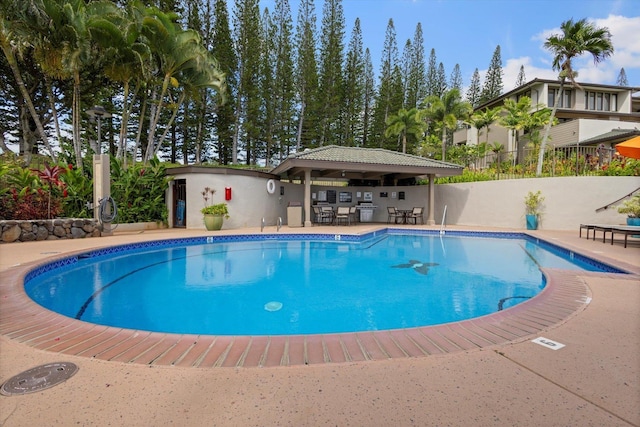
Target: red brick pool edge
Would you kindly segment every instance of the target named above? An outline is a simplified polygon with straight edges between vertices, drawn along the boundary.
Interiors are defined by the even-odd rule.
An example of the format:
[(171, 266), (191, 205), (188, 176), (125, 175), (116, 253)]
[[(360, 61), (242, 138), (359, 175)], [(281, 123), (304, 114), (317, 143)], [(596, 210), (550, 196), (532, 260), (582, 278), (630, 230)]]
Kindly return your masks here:
[(15, 267), (0, 273), (0, 333), (10, 339), (38, 349), (56, 353), (113, 361), (149, 365), (171, 365), (185, 367), (263, 367), (342, 363), (347, 362), (432, 356), (460, 352), (467, 352), (530, 339), (579, 313), (590, 301), (590, 292), (583, 279), (584, 275), (615, 276), (619, 274), (582, 272), (553, 269), (543, 269), (548, 284), (539, 295), (515, 306), (486, 316), (463, 321), (432, 326), (404, 329), (335, 334), (282, 336), (218, 336), (159, 333), (101, 326), (69, 318), (45, 309), (30, 299), (23, 290), (24, 277), (32, 269), (44, 263), (40, 261)]

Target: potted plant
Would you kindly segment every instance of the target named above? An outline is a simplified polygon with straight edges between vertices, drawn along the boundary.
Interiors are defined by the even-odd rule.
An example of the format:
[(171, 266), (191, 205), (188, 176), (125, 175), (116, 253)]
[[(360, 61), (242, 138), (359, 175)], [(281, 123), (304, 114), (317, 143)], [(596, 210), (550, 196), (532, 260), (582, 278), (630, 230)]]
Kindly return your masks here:
[(528, 230), (536, 230), (538, 226), (540, 211), (542, 202), (544, 201), (544, 197), (542, 196), (541, 191), (534, 192), (530, 191), (525, 198), (526, 216), (526, 225)]
[(627, 225), (640, 226), (640, 194), (632, 197), (624, 202), (618, 208), (618, 212), (623, 214), (627, 214)]
[(210, 231), (215, 230), (221, 230), (223, 222), (224, 218), (229, 218), (227, 203), (209, 204), (209, 199), (217, 190), (206, 187), (202, 193), (205, 204), (205, 206), (200, 210), (204, 217), (205, 228)]

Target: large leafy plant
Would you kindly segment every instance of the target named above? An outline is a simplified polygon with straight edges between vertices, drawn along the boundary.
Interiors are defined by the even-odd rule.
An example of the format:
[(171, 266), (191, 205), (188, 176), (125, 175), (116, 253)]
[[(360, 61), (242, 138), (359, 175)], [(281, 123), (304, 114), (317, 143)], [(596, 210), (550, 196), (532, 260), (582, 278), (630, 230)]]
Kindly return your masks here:
[[(39, 179), (41, 185), (43, 185), (47, 190), (48, 214), (47, 218), (52, 219), (52, 197), (56, 197), (54, 203), (60, 204), (60, 199), (53, 195), (55, 189), (62, 190), (64, 198), (67, 194), (64, 181), (61, 180), (61, 175), (67, 170), (57, 165), (52, 166), (46, 163), (43, 169), (34, 169), (33, 171)], [(57, 207), (56, 211), (61, 211), (61, 208)]]
[(542, 203), (543, 203), (544, 199), (540, 190), (536, 192), (529, 191), (524, 200), (525, 204), (526, 212), (529, 215), (539, 215)]
[(170, 180), (165, 173), (165, 165), (156, 159), (152, 159), (148, 164), (136, 164), (127, 168), (123, 167), (121, 161), (111, 158), (111, 196), (116, 202), (118, 210), (117, 222), (122, 223), (159, 221), (167, 223), (168, 213), (165, 200), (165, 194)]
[(0, 169), (0, 219), (11, 219), (22, 220), (49, 219), (62, 214), (62, 202), (66, 194), (65, 184), (59, 178), (65, 171), (65, 167), (46, 165), (41, 169), (30, 169), (23, 167), (12, 159), (4, 159)]
[(640, 218), (640, 193), (623, 202), (617, 209), (619, 213), (626, 214), (631, 218)]
[(85, 174), (81, 169), (73, 168), (69, 164), (69, 169), (61, 176), (61, 180), (66, 184), (67, 196), (63, 200), (63, 212), (66, 217), (81, 218), (93, 217), (93, 213), (89, 206), (93, 199), (93, 180)]

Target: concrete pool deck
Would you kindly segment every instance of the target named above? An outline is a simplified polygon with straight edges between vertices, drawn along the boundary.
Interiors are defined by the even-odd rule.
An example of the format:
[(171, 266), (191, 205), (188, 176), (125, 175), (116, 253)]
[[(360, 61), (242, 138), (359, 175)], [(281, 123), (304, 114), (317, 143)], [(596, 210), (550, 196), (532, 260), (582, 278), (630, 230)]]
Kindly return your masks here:
[[(0, 383), (38, 364), (66, 361), (78, 364), (79, 372), (64, 383), (47, 390), (19, 396), (0, 396), (0, 425), (188, 425), (225, 426), (306, 425), (400, 426), (407, 425), (545, 425), (640, 426), (640, 248), (636, 242), (628, 247), (579, 238), (577, 232), (539, 230), (529, 233), (634, 273), (630, 275), (586, 274), (578, 276), (592, 299), (570, 315), (536, 333), (508, 342), (445, 354), (377, 360), (259, 368), (211, 368), (149, 365), (101, 360), (41, 350), (0, 334)], [(29, 263), (75, 250), (156, 239), (209, 235), (206, 231), (160, 230), (141, 233), (118, 233), (110, 237), (70, 241), (51, 241), (0, 245), (0, 298), (9, 276)], [(380, 224), (360, 224), (352, 227), (340, 226), (312, 227), (312, 233), (359, 233), (384, 226)], [(552, 350), (530, 341), (539, 336), (567, 345), (559, 350)], [(228, 230), (229, 234), (259, 233), (260, 229)], [(309, 228), (282, 228), (281, 233), (309, 232)], [(7, 302), (0, 299), (0, 310)], [(274, 226), (264, 232), (275, 232)]]

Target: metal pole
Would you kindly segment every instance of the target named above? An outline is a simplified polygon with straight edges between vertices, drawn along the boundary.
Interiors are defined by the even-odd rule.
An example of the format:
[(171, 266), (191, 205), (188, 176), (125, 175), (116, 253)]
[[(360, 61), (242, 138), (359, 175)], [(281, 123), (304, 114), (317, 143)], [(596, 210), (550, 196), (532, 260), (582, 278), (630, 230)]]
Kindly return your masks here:
[(101, 106), (95, 106), (87, 111), (88, 115), (97, 119), (97, 123), (98, 127), (97, 132), (97, 141), (96, 154), (101, 154), (101, 117), (110, 118), (112, 115), (108, 112), (107, 112), (105, 108)]
[(97, 153), (95, 154), (101, 154), (101, 118), (102, 114), (96, 114), (97, 120), (97, 127), (98, 125), (97, 134)]
[(576, 144), (576, 176), (578, 176), (578, 164), (579, 146), (579, 141), (577, 141)]

